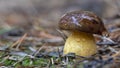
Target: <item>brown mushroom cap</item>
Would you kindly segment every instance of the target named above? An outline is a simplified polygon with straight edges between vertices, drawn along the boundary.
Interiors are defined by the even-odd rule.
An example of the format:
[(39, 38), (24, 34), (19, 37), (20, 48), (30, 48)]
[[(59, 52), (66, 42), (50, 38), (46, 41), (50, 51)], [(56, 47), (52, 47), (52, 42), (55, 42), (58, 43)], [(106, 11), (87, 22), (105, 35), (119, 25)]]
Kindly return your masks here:
[(59, 24), (58, 24), (60, 29), (65, 30), (76, 30), (80, 31), (94, 34), (98, 34), (102, 35), (102, 32), (105, 31), (106, 31), (106, 30), (102, 21), (97, 15), (91, 12), (87, 11), (75, 11), (67, 13), (63, 16), (62, 17), (59, 22)]

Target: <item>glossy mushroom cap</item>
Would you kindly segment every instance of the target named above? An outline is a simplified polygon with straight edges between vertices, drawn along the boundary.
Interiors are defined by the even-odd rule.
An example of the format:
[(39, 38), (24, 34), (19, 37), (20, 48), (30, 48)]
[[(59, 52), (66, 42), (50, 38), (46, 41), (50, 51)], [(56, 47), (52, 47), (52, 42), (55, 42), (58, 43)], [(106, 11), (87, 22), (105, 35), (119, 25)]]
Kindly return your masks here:
[(102, 21), (98, 16), (91, 12), (87, 11), (75, 11), (67, 13), (63, 16), (62, 17), (59, 22), (59, 24), (58, 24), (60, 29), (65, 30), (76, 30), (88, 33), (97, 34), (103, 35), (102, 34), (102, 32), (106, 31), (106, 30)]

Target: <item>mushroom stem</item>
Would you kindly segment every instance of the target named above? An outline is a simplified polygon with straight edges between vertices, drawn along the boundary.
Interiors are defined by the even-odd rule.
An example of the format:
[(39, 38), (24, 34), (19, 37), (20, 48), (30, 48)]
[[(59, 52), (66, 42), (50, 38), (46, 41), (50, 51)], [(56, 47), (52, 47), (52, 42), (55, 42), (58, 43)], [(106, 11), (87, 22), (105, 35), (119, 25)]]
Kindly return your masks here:
[(78, 31), (73, 31), (66, 41), (64, 48), (64, 54), (73, 53), (77, 54), (75, 55), (84, 56), (85, 57), (90, 56), (96, 53), (97, 51), (97, 47), (95, 41), (95, 40), (92, 34)]

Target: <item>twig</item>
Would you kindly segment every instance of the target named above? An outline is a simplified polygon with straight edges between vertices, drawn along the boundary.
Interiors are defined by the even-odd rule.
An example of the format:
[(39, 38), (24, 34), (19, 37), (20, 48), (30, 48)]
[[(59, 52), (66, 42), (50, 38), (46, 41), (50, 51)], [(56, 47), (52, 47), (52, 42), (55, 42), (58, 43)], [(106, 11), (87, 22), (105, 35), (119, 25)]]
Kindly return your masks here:
[(43, 46), (47, 44), (45, 44), (41, 46), (33, 55), (34, 56), (35, 56), (45, 47)]
[(20, 39), (18, 44), (16, 48), (16, 50), (18, 50), (22, 42), (27, 35), (27, 33), (25, 33), (21, 39)]
[(120, 49), (117, 53), (116, 51), (116, 54), (112, 55), (112, 57), (116, 57), (116, 56), (120, 55)]
[[(109, 38), (104, 36), (97, 35), (93, 35), (95, 36), (102, 39), (103, 41), (103, 42), (109, 41), (110, 43), (109, 44), (112, 44), (115, 45), (119, 43), (115, 42)], [(101, 43), (96, 43), (99, 45)], [(102, 42), (101, 44), (103, 44)], [(109, 43), (106, 43), (107, 44)], [(105, 43), (104, 43), (104, 44), (105, 44)]]
[(17, 62), (12, 65), (14, 66), (23, 60), (25, 60), (23, 59), (27, 56), (22, 57), (18, 62)]
[[(16, 41), (13, 45), (11, 45), (11, 48), (14, 47), (15, 45), (17, 45), (16, 49), (18, 49), (21, 43), (21, 44), (25, 37), (27, 36), (27, 33), (24, 34), (23, 37), (22, 37)], [(18, 45), (17, 45), (18, 44)]]
[(55, 29), (58, 31), (58, 34), (59, 32), (64, 41), (66, 41), (67, 36), (61, 31), (59, 29)]
[(50, 59), (48, 62), (47, 68), (50, 68)]
[(113, 52), (117, 53), (117, 51), (113, 48), (109, 46), (108, 48)]
[(54, 61), (52, 57), (51, 60), (52, 66), (54, 63)]
[(3, 59), (0, 63), (2, 63), (7, 60), (10, 56), (9, 55), (4, 58)]
[[(47, 39), (43, 38), (31, 37), (27, 37), (25, 38), (24, 39), (24, 40), (31, 41), (41, 42), (54, 43), (63, 42), (63, 39), (61, 38), (53, 38)], [(13, 37), (15, 38), (11, 37), (7, 37), (6, 39), (8, 40), (15, 41), (19, 39), (21, 38), (19, 37)], [(12, 47), (18, 44), (18, 42), (17, 42), (13, 44)]]
[(58, 54), (61, 61), (62, 58), (60, 52), (59, 46), (58, 48)]

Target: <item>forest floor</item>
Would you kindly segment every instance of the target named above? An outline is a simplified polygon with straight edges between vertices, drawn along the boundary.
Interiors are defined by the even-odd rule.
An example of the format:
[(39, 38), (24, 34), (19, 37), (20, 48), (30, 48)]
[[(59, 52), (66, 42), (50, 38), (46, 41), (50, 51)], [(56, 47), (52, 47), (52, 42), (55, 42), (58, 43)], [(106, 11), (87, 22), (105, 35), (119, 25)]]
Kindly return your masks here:
[[(57, 2), (53, 0), (50, 0), (53, 2), (46, 3), (47, 0), (43, 1), (44, 0), (37, 1), (37, 0), (32, 2), (31, 0), (30, 1), (26, 0), (21, 0), (19, 3), (15, 0), (13, 0), (13, 2), (1, 1), (1, 6), (4, 5), (4, 7), (0, 8), (0, 58), (0, 68), (50, 68), (119, 68), (120, 66), (120, 14), (116, 12), (120, 10), (119, 8), (116, 9), (112, 8), (112, 11), (110, 7), (105, 8), (106, 4), (105, 3), (103, 7), (103, 2), (99, 1), (92, 0), (92, 2), (83, 1), (81, 0), (81, 2), (77, 1), (74, 2), (70, 0), (69, 4), (68, 1), (69, 0), (61, 1)], [(78, 7), (82, 5), (81, 9), (87, 9), (94, 12), (98, 14), (98, 16), (101, 16), (107, 30), (108, 30), (110, 34), (108, 38), (116, 42), (115, 44), (108, 42), (102, 43), (103, 39), (98, 38), (98, 36), (94, 36), (95, 38), (98, 50), (97, 54), (93, 56), (87, 57), (75, 56), (77, 55), (73, 54), (63, 55), (63, 49), (65, 41), (63, 38), (64, 38), (58, 30), (58, 22), (61, 16), (68, 11), (72, 11), (80, 8)], [(112, 1), (107, 2), (109, 6), (112, 2), (113, 6), (117, 4), (113, 4)], [(98, 8), (93, 7), (96, 5), (100, 7), (98, 11), (96, 11)], [(88, 8), (83, 4), (87, 4), (88, 2), (89, 7)], [(14, 2), (18, 4), (16, 8), (14, 3)], [(95, 9), (90, 10), (90, 6), (94, 8)], [(103, 14), (103, 9), (106, 10)], [(72, 5), (72, 3), (74, 3), (77, 5)], [(94, 5), (91, 3), (97, 3)], [(22, 1), (24, 1), (24, 5), (22, 4), (23, 2)], [(117, 7), (120, 6), (118, 3)], [(68, 3), (68, 4), (67, 6), (66, 3)], [(77, 59), (81, 58), (80, 59), (80, 60)], [(9, 6), (9, 11), (8, 9)], [(70, 9), (65, 9), (68, 8)]]

